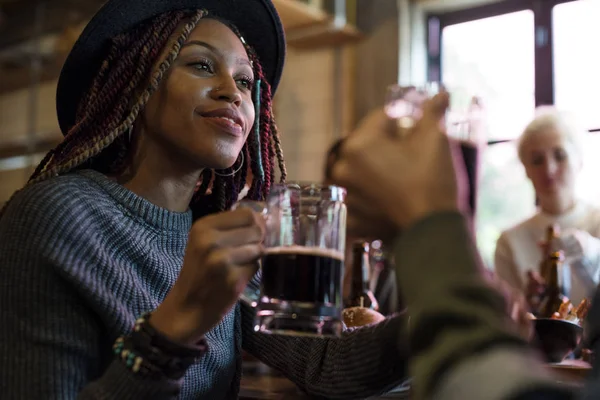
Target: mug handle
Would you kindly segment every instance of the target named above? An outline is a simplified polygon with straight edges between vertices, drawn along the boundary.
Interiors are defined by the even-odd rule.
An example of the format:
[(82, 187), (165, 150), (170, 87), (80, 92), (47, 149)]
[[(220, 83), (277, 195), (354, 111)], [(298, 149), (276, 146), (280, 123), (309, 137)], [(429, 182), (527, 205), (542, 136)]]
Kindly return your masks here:
[[(257, 201), (246, 200), (242, 200), (232, 205), (232, 210), (235, 210), (239, 208), (247, 208), (266, 217), (267, 211), (267, 206), (265, 202)], [(243, 292), (240, 296), (240, 300), (247, 305), (253, 308), (257, 307), (260, 296), (260, 288), (252, 289), (250, 285), (247, 285)]]

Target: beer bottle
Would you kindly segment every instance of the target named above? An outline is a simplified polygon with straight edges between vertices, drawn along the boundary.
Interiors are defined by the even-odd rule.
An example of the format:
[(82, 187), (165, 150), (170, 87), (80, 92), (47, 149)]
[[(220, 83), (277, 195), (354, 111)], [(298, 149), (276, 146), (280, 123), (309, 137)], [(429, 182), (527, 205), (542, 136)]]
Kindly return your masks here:
[(384, 244), (380, 244), (379, 248), (374, 251), (372, 246), (372, 257), (371, 264), (373, 273), (376, 273), (377, 279), (371, 274), (370, 284), (378, 302), (379, 306), (379, 312), (385, 315), (390, 315), (399, 312), (405, 311), (404, 301), (397, 283), (394, 259), (394, 255), (386, 248)]
[[(552, 263), (552, 258), (553, 242), (559, 235), (559, 225), (553, 224), (547, 227), (545, 232), (544, 241), (541, 247), (542, 251), (542, 255), (538, 271), (541, 278), (546, 282), (550, 273), (550, 267)], [(535, 285), (529, 286), (533, 283), (528, 281), (528, 287), (526, 297), (532, 313), (541, 318), (541, 313), (542, 303), (545, 298), (546, 283), (545, 282), (542, 290)]]
[(562, 275), (562, 263), (564, 259), (562, 251), (552, 252), (548, 265), (547, 274), (544, 278), (546, 284), (546, 288), (540, 307), (539, 317), (544, 318), (551, 318), (554, 313), (558, 311), (561, 305), (567, 300), (563, 294)]
[(347, 301), (346, 308), (355, 307), (359, 307), (368, 308), (374, 310), (378, 310), (379, 306), (377, 301), (370, 288), (370, 274), (369, 251), (369, 243), (360, 241), (353, 243), (352, 251), (352, 273), (350, 290), (350, 294)]
[(540, 276), (545, 278), (548, 273), (547, 269), (551, 266), (552, 252), (552, 244), (553, 240), (559, 237), (560, 233), (560, 229), (558, 225), (552, 224), (547, 227), (546, 232), (543, 248), (544, 249), (540, 266)]

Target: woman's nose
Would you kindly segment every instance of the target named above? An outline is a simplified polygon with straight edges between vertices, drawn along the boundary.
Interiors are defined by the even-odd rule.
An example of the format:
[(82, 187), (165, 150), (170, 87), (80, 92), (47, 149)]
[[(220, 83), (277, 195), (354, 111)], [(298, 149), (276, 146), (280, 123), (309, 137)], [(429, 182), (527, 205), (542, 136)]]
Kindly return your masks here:
[(211, 91), (211, 95), (215, 100), (219, 100), (224, 101), (240, 106), (242, 101), (242, 97), (239, 89), (233, 77), (225, 77), (220, 80), (218, 85)]
[(550, 175), (554, 175), (557, 172), (558, 168), (558, 164), (555, 159), (549, 158), (547, 158), (545, 164), (545, 168), (546, 172)]

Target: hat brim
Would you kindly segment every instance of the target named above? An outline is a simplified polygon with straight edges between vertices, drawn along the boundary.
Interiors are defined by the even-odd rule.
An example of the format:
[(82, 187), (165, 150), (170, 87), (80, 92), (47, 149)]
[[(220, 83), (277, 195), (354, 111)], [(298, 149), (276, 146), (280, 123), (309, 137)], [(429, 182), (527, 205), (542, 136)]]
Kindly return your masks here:
[(109, 40), (119, 34), (128, 30), (142, 22), (165, 12), (189, 9), (206, 9), (210, 15), (229, 21), (236, 26), (248, 44), (254, 48), (260, 60), (265, 76), (274, 93), (280, 81), (285, 58), (285, 37), (283, 27), (277, 11), (270, 0), (109, 0), (96, 14), (87, 25), (70, 52), (64, 64), (59, 78), (56, 99), (58, 120), (62, 133), (66, 134), (74, 124), (78, 104), (90, 86), (108, 52)]

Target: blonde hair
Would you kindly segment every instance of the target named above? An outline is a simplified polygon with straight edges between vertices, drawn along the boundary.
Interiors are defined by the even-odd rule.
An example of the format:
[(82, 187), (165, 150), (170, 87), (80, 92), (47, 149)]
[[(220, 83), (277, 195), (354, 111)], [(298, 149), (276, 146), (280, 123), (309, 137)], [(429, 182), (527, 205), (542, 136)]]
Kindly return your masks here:
[(519, 159), (524, 163), (524, 144), (532, 137), (553, 130), (559, 133), (563, 140), (570, 145), (571, 150), (569, 154), (581, 160), (583, 156), (583, 142), (585, 135), (585, 130), (580, 127), (573, 115), (565, 111), (559, 110), (552, 106), (543, 106), (536, 109), (535, 118), (528, 124), (518, 140), (517, 147)]

